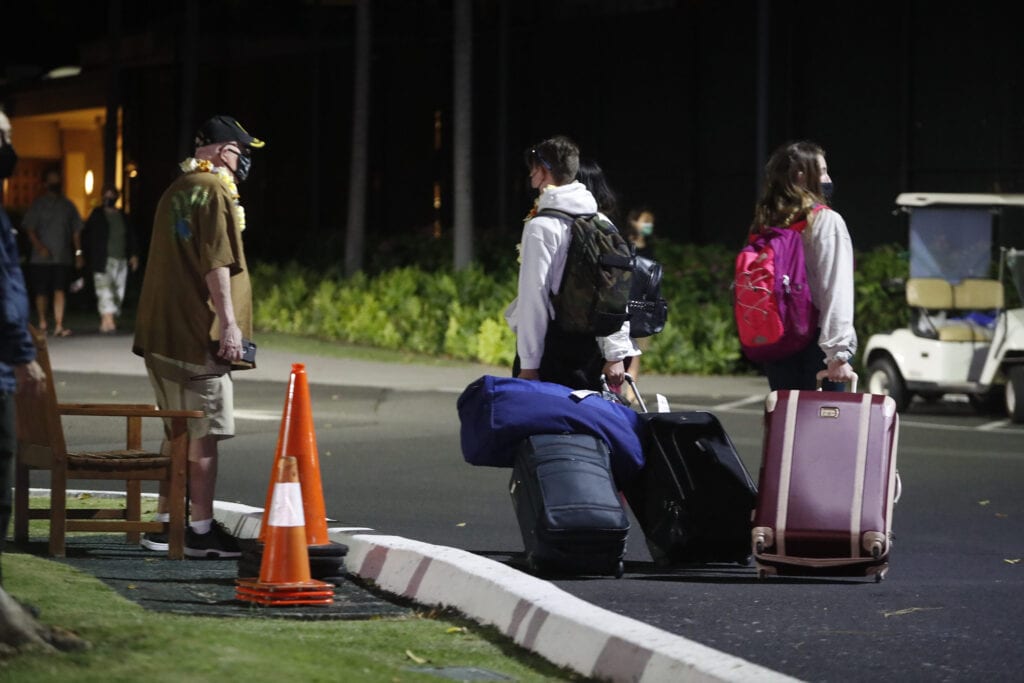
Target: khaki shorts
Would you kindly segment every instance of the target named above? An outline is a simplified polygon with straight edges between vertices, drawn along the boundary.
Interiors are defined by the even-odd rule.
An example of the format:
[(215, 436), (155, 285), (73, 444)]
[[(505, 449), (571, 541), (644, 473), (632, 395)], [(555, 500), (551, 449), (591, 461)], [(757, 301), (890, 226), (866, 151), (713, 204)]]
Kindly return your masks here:
[[(155, 393), (158, 406), (166, 410), (202, 410), (206, 417), (187, 420), (190, 440), (209, 436), (224, 439), (234, 436), (235, 428), (233, 413), (233, 384), (228, 366), (211, 358), (205, 366), (183, 362), (155, 354), (145, 354), (145, 364)], [(165, 424), (165, 430), (169, 430), (169, 424)]]

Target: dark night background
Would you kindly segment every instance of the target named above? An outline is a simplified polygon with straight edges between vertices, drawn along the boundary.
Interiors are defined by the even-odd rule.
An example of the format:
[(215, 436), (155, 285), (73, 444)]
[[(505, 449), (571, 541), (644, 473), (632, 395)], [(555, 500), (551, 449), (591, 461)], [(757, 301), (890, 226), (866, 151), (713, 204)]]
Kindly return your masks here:
[[(825, 146), (836, 187), (835, 206), (846, 218), (858, 248), (905, 239), (893, 212), (895, 195), (903, 191), (1024, 192), (1024, 86), (1020, 4), (872, 1), (554, 0), (475, 0), (473, 6), (473, 195), (477, 245), (512, 248), (531, 200), (521, 153), (531, 142), (558, 132), (575, 138), (586, 156), (600, 160), (625, 209), (643, 203), (655, 208), (659, 237), (681, 243), (738, 242), (747, 227), (765, 154), (787, 139), (810, 138)], [(211, 114), (232, 113), (268, 145), (255, 156), (253, 175), (241, 189), (250, 227), (245, 236), (251, 259), (337, 263), (343, 259), (351, 138), (355, 4), (350, 2), (208, 0), (173, 3), (120, 1), (77, 3), (39, 0), (3, 4), (0, 97), (11, 117), (106, 104), (112, 96), (124, 110), (124, 154), (141, 169), (132, 183), (133, 211), (140, 226), (148, 228), (156, 201), (174, 174), (190, 131)], [(367, 251), (400, 237), (427, 245), (439, 223), (443, 238), (451, 233), (452, 1), (373, 0)], [(196, 64), (193, 112), (182, 113), (183, 73), (191, 58)], [(50, 67), (80, 64), (81, 75), (54, 82), (39, 79)], [(190, 42), (186, 28), (189, 10), (198, 12), (198, 38)], [(107, 77), (112, 54), (119, 69), (113, 90)], [(441, 187), (441, 209), (434, 206), (435, 182)]]

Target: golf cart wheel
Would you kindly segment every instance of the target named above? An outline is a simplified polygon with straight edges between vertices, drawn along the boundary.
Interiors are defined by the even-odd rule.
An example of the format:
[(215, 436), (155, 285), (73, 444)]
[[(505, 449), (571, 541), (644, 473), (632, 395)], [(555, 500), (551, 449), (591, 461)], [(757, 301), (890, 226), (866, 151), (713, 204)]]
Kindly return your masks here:
[(902, 377), (892, 361), (888, 358), (877, 358), (868, 365), (868, 374), (867, 389), (868, 393), (887, 395), (893, 399), (899, 412), (903, 412), (908, 406), (911, 396), (907, 390)]
[(1005, 386), (1005, 398), (1007, 414), (1011, 422), (1018, 423), (1024, 422), (1024, 366), (1018, 365), (1010, 368), (1008, 375), (1008, 380)]

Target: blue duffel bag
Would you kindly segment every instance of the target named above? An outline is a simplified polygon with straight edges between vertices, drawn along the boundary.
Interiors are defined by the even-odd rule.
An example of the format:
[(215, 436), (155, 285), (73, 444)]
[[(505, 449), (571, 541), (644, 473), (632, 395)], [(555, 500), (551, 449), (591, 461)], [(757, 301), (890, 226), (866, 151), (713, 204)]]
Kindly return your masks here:
[(574, 397), (572, 389), (558, 384), (507, 377), (485, 375), (468, 385), (458, 399), (457, 407), (461, 424), (460, 437), (464, 460), (473, 465), (512, 468), (517, 445), (529, 436), (541, 434), (589, 434), (602, 439), (609, 446), (613, 474), (618, 485), (623, 486), (643, 467), (644, 461), (639, 434), (642, 427), (637, 414), (626, 406), (608, 401), (596, 393)]

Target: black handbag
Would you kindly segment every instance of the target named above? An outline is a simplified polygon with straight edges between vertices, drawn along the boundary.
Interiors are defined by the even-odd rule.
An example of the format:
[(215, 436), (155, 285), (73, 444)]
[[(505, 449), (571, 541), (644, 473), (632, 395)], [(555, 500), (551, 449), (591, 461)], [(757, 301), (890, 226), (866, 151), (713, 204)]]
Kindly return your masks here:
[(662, 265), (651, 259), (637, 255), (635, 261), (630, 298), (628, 308), (630, 323), (630, 336), (636, 338), (651, 336), (662, 331), (666, 323), (668, 312), (667, 301), (661, 296), (660, 287), (662, 276)]

